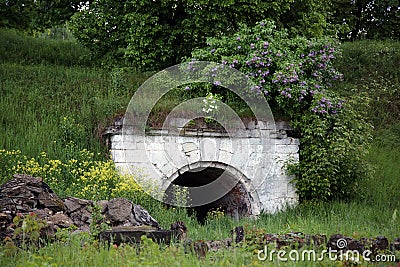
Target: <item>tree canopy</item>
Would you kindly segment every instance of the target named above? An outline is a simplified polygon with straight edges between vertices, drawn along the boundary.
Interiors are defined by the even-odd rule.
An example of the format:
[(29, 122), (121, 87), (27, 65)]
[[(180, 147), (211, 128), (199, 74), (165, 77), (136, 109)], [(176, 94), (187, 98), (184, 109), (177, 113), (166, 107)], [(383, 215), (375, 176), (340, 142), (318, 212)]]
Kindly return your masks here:
[(30, 32), (35, 31), (42, 31), (53, 26), (61, 25), (70, 19), (72, 15), (80, 9), (85, 4), (79, 0), (6, 0), (0, 2), (0, 27), (13, 28)]
[(72, 19), (71, 28), (78, 40), (100, 57), (105, 57), (109, 60), (125, 58), (130, 64), (142, 70), (154, 70), (164, 68), (180, 62), (183, 56), (189, 56), (193, 48), (205, 46), (207, 37), (216, 37), (237, 31), (240, 24), (254, 25), (256, 21), (267, 18), (277, 22), (278, 27), (286, 27), (291, 29), (293, 33), (302, 33), (308, 36), (320, 36), (326, 33), (329, 26), (325, 17), (326, 9), (319, 1), (272, 0), (268, 1), (255, 0), (229, 0), (219, 1), (203, 0), (199, 1), (189, 0), (177, 1), (173, 0), (153, 1), (133, 0), (123, 1), (98, 0), (91, 2), (89, 8), (75, 14)]
[(329, 0), (325, 1), (309, 0), (226, 0), (219, 1), (199, 0), (126, 0), (122, 1), (106, 0), (92, 0), (88, 1), (72, 0), (7, 0), (0, 3), (0, 27), (14, 28), (30, 32), (42, 31), (67, 22), (78, 41), (92, 51), (94, 57), (106, 65), (133, 66), (140, 70), (158, 70), (178, 63), (195, 48), (205, 47), (207, 37), (216, 37), (226, 34), (231, 34), (238, 30), (240, 24), (253, 25), (258, 21), (266, 19), (274, 21), (278, 29), (287, 29), (292, 36), (299, 35), (307, 37), (336, 36), (343, 40), (372, 39), (400, 39), (400, 0)]

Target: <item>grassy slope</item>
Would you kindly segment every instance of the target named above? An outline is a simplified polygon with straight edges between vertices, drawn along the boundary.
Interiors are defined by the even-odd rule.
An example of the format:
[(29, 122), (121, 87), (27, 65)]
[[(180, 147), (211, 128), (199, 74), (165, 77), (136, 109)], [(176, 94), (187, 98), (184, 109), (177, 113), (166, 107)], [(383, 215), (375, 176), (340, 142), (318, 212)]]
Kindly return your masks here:
[[(86, 144), (81, 145), (92, 151), (97, 152), (102, 151), (96, 138), (98, 127), (107, 118), (125, 109), (134, 90), (146, 79), (147, 75), (137, 73), (129, 75), (123, 73), (82, 66), (74, 66), (74, 62), (81, 62), (81, 65), (90, 65), (87, 61), (80, 61), (87, 56), (82, 49), (74, 43), (24, 37), (12, 31), (0, 30), (0, 37), (0, 91), (1, 95), (0, 102), (1, 111), (0, 120), (2, 127), (0, 142), (0, 147), (7, 149), (18, 149), (28, 156), (36, 156), (41, 151), (46, 151), (51, 157), (63, 159), (62, 145), (59, 141), (65, 133), (61, 124), (63, 116), (70, 116), (78, 123), (84, 126), (87, 135)], [(120, 85), (121, 81), (124, 81), (124, 86)]]
[[(14, 51), (25, 50), (29, 51), (16, 55), (2, 52), (0, 63), (0, 105), (1, 109), (0, 118), (2, 129), (0, 135), (0, 148), (11, 149), (20, 149), (29, 156), (35, 156), (41, 151), (46, 150), (51, 157), (62, 158), (62, 147), (55, 141), (63, 134), (60, 121), (63, 116), (71, 116), (85, 126), (88, 136), (93, 136), (98, 124), (125, 107), (132, 93), (149, 76), (142, 74), (110, 73), (101, 69), (91, 68), (86, 60), (75, 67), (73, 62), (85, 59), (85, 54), (68, 52), (67, 48), (78, 52), (76, 45), (66, 46), (61, 50), (76, 60), (64, 59), (53, 60), (55, 54), (47, 59), (43, 56), (56, 48), (44, 41), (16, 37), (14, 33), (0, 32), (0, 51), (4, 51), (4, 40), (13, 39), (21, 40), (7, 43)], [(322, 233), (328, 235), (339, 232), (353, 237), (385, 235), (391, 239), (400, 236), (400, 228), (398, 222), (400, 207), (400, 146), (395, 144), (400, 136), (400, 130), (394, 126), (392, 130), (383, 129), (376, 133), (378, 137), (371, 148), (370, 161), (376, 165), (376, 172), (373, 179), (364, 183), (365, 198), (349, 203), (337, 202), (315, 205), (304, 205), (273, 215), (262, 215), (259, 220), (245, 220), (238, 222), (225, 218), (209, 221), (208, 225), (202, 226), (183, 212), (177, 212), (155, 209), (152, 213), (166, 229), (172, 221), (183, 220), (188, 224), (190, 239), (216, 239), (225, 238), (234, 226), (246, 224), (263, 228), (270, 233), (284, 233), (290, 231), (301, 231), (305, 233)], [(397, 123), (396, 114), (391, 114), (393, 105), (387, 106), (389, 98), (398, 87), (399, 69), (397, 65), (400, 45), (396, 43), (378, 43), (370, 44), (367, 49), (389, 51), (385, 60), (365, 50), (366, 42), (344, 45), (344, 53), (347, 57), (354, 56), (351, 65), (342, 62), (340, 66), (348, 77), (340, 90), (345, 91), (350, 87), (372, 92), (373, 96), (386, 99), (378, 103), (383, 111), (377, 114), (386, 114), (386, 122)], [(85, 252), (79, 245), (75, 247), (48, 247), (42, 251), (42, 257), (53, 255), (61, 266), (67, 259), (75, 264), (77, 253), (88, 263), (96, 257), (99, 264), (107, 262), (108, 253), (101, 250)], [(244, 254), (228, 254), (220, 262), (250, 262)], [(378, 91), (382, 84), (382, 78), (389, 77), (385, 71), (391, 71), (389, 93)], [(87, 138), (86, 147), (96, 152), (101, 150), (94, 138)], [(31, 42), (38, 42), (44, 51), (36, 54), (37, 49), (29, 50)], [(35, 260), (30, 254), (15, 259), (22, 263)], [(372, 88), (371, 81), (364, 83), (360, 76), (380, 82)], [(378, 58), (380, 63), (371, 66), (371, 62)], [(391, 109), (389, 113), (384, 112), (385, 108)], [(392, 66), (383, 68), (387, 63)], [(6, 259), (0, 256), (0, 262)], [(55, 47), (60, 44), (54, 43)]]

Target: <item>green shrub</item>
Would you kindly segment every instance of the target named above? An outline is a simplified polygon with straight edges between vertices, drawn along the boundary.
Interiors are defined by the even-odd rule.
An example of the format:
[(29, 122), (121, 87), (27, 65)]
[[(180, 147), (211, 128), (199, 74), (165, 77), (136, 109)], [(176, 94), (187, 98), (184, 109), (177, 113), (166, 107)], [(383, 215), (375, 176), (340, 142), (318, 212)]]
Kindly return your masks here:
[[(247, 94), (263, 95), (269, 102), (274, 112), (290, 120), (293, 127), (299, 132), (301, 145), (300, 150), (300, 161), (296, 163), (288, 163), (288, 172), (295, 175), (294, 181), (301, 200), (326, 200), (352, 196), (357, 188), (357, 183), (369, 173), (369, 168), (365, 158), (370, 140), (371, 126), (366, 122), (365, 107), (363, 103), (368, 102), (366, 97), (361, 96), (345, 99), (341, 99), (331, 88), (332, 83), (341, 78), (341, 74), (335, 69), (333, 63), (336, 58), (340, 56), (340, 51), (335, 41), (331, 39), (307, 39), (303, 37), (290, 36), (286, 31), (276, 29), (274, 22), (264, 21), (251, 28), (243, 25), (234, 36), (224, 36), (208, 39), (209, 48), (193, 50), (192, 59), (221, 62), (223, 67), (235, 68), (246, 74), (255, 84)], [(214, 87), (209, 85), (205, 91), (202, 85), (193, 85), (190, 90), (201, 95), (204, 91), (221, 94), (226, 99), (239, 98), (218, 85), (218, 77), (215, 77)]]

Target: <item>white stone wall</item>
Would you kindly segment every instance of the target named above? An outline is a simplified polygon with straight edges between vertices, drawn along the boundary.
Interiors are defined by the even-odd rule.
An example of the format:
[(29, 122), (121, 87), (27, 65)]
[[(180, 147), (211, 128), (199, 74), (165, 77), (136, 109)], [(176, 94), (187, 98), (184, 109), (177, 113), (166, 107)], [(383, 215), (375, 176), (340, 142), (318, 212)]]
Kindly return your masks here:
[(144, 139), (133, 135), (123, 135), (119, 133), (110, 136), (112, 157), (118, 167), (125, 168), (129, 166), (134, 166), (141, 170), (146, 177), (162, 190), (166, 190), (173, 180), (190, 169), (213, 167), (227, 169), (244, 184), (252, 199), (252, 214), (257, 215), (262, 211), (272, 213), (296, 203), (298, 199), (294, 187), (290, 182), (292, 178), (284, 173), (283, 166), (288, 159), (298, 161), (299, 140), (288, 136), (285, 131), (287, 124), (277, 124), (272, 128), (266, 123), (259, 122), (257, 128), (249, 129), (234, 136), (229, 136), (225, 133), (204, 130), (198, 131), (182, 130), (179, 135), (170, 135), (166, 132), (161, 130), (151, 130)]

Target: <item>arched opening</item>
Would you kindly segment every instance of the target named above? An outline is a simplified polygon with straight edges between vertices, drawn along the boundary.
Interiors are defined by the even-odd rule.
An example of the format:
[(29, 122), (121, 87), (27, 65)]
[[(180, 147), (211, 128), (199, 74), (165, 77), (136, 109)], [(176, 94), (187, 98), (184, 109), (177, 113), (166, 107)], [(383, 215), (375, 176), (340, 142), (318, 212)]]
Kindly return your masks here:
[[(174, 190), (175, 186), (184, 187), (188, 189), (186, 193), (186, 202), (188, 206), (188, 213), (196, 216), (199, 222), (204, 223), (209, 212), (218, 210), (224, 212), (224, 214), (232, 217), (238, 219), (241, 217), (246, 217), (252, 214), (251, 198), (244, 185), (240, 180), (239, 177), (234, 177), (234, 175), (222, 168), (214, 167), (207, 167), (203, 168), (198, 168), (187, 171), (177, 176), (166, 190), (167, 203), (177, 203), (175, 198), (179, 195)], [(191, 207), (191, 203), (199, 203), (196, 198), (199, 194), (193, 193), (193, 188), (204, 186), (214, 182), (218, 179), (225, 179), (225, 181), (218, 181), (221, 183), (230, 184), (229, 189), (220, 197), (210, 202), (203, 205)], [(224, 172), (226, 175), (221, 176)], [(226, 181), (226, 179), (230, 179), (230, 181)], [(211, 186), (219, 186), (213, 184)]]

